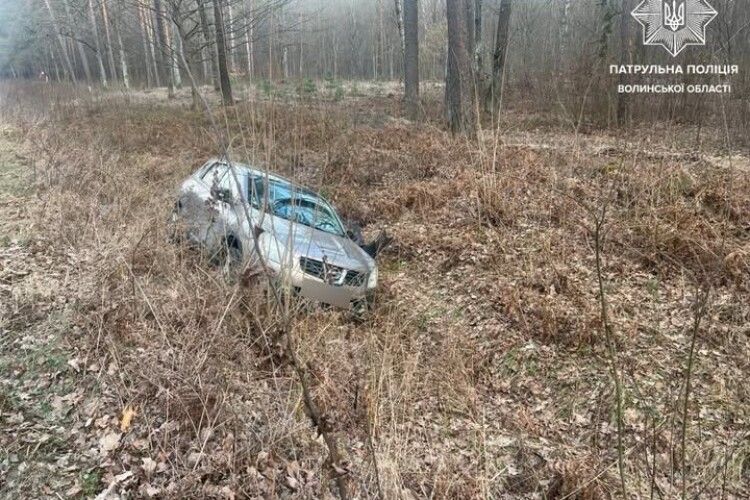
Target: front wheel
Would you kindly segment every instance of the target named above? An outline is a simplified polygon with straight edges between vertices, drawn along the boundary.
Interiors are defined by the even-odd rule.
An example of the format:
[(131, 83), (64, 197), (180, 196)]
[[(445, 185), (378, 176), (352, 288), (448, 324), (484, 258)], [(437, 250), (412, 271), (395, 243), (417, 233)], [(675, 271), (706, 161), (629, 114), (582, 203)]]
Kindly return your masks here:
[(242, 253), (241, 249), (236, 241), (231, 238), (223, 241), (219, 248), (211, 257), (211, 262), (218, 267), (219, 267), (224, 278), (228, 281), (232, 281), (236, 279), (240, 270), (242, 263)]
[(372, 302), (371, 297), (367, 296), (352, 301), (351, 308), (349, 312), (350, 317), (356, 322), (359, 323), (366, 321), (372, 309)]

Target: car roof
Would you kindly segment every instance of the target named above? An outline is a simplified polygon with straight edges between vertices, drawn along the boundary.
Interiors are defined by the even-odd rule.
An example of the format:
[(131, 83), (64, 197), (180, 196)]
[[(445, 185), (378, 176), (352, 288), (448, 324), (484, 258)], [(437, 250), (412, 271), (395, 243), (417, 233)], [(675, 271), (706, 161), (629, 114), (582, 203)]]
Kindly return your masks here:
[[(274, 174), (267, 170), (260, 170), (243, 163), (235, 162), (231, 162), (233, 167), (238, 171), (242, 171), (252, 177), (258, 177), (267, 178), (270, 180), (291, 185), (293, 187), (301, 191), (320, 197), (320, 195), (314, 190), (300, 184), (280, 175)], [(214, 158), (208, 161), (211, 163), (218, 162), (227, 165), (229, 164), (226, 160), (219, 158)]]

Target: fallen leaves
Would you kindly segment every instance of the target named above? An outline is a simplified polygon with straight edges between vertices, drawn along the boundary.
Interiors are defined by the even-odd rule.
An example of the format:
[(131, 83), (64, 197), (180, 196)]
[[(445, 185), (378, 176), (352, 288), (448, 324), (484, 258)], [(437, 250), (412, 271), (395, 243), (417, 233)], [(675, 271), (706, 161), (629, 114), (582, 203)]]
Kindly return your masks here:
[(154, 460), (149, 457), (142, 458), (142, 468), (146, 476), (147, 477), (151, 477), (156, 470), (157, 464)]
[(131, 471), (127, 471), (115, 476), (111, 481), (106, 489), (100, 492), (95, 498), (95, 500), (113, 500), (120, 497), (114, 493), (115, 490), (120, 484), (125, 482), (131, 478), (135, 474)]
[(120, 422), (120, 430), (124, 433), (128, 431), (132, 423), (133, 418), (137, 415), (136, 411), (132, 406), (128, 406), (123, 410)]
[(105, 455), (115, 450), (119, 447), (122, 434), (117, 432), (111, 432), (104, 435), (99, 441), (100, 449)]

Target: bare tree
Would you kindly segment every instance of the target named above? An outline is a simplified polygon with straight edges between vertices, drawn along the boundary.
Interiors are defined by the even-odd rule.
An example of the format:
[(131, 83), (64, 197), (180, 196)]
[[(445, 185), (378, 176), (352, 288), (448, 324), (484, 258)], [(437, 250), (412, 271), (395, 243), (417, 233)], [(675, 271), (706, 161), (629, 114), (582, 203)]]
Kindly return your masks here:
[(167, 47), (171, 69), (172, 82), (177, 89), (182, 88), (182, 78), (178, 61), (181, 57), (183, 50), (182, 40), (179, 36), (175, 36), (174, 31), (175, 31), (171, 26), (172, 23), (167, 23), (166, 27), (168, 39), (167, 38), (168, 47)]
[(397, 28), (399, 33), (401, 53), (402, 57), (404, 56), (405, 52), (405, 34), (404, 27), (405, 19), (403, 19), (402, 8), (401, 0), (394, 0), (395, 6), (395, 13)]
[(563, 65), (562, 61), (567, 57), (570, 33), (569, 24), (569, 13), (571, 0), (562, 0), (561, 5), (559, 29), (559, 48), (556, 63), (558, 76), (561, 76)]
[(405, 35), (404, 40), (405, 44), (404, 49), (404, 68), (405, 98), (408, 114), (413, 118), (417, 117), (419, 110), (419, 33), (418, 0), (404, 0), (404, 21)]
[(111, 80), (116, 80), (117, 76), (112, 39), (111, 34), (109, 15), (107, 6), (108, 0), (101, 0), (102, 18), (105, 31), (105, 36), (107, 47), (108, 60), (110, 71)]
[(227, 63), (227, 55), (225, 37), (225, 29), (223, 20), (222, 5), (222, 0), (213, 0), (215, 23), (217, 55), (218, 59), (219, 78), (224, 106), (233, 105), (233, 98)]
[(93, 34), (95, 45), (97, 64), (98, 62), (101, 83), (105, 88), (108, 85), (106, 72), (103, 61), (100, 41), (99, 40), (99, 35), (95, 11), (94, 12), (93, 0), (88, 0), (89, 12), (89, 16)]
[(75, 72), (70, 59), (65, 42), (61, 33), (60, 26), (50, 3), (50, 0), (44, 0), (46, 6), (49, 14), (52, 25), (59, 43), (65, 64), (65, 71), (70, 79), (76, 84), (76, 79)]
[[(123, 85), (126, 89), (130, 89), (130, 79), (125, 49), (121, 33), (122, 31), (122, 26), (124, 15), (124, 9), (122, 5), (120, 5), (118, 14), (114, 23), (115, 34), (117, 39), (119, 56), (120, 61)], [(148, 69), (148, 63), (145, 64), (146, 68)]]
[(173, 99), (175, 95), (174, 88), (173, 53), (169, 41), (169, 37), (164, 17), (164, 12), (161, 0), (154, 0), (153, 5), (156, 23), (157, 39), (159, 43), (159, 52), (163, 67), (167, 74), (168, 92), (168, 96)]
[(150, 0), (145, 0), (150, 4), (147, 8), (144, 4), (143, 13), (148, 28), (150, 45), (149, 48), (151, 53), (154, 73), (157, 87), (161, 87), (161, 75), (163, 67), (163, 56), (162, 51), (158, 48), (160, 44), (160, 38), (156, 28)]
[(483, 49), (484, 51), (483, 42), (483, 0), (475, 0), (474, 13), (474, 51), (475, 73), (480, 79), (483, 71)]
[[(620, 22), (620, 64), (624, 65), (632, 62), (632, 49), (630, 33), (630, 17), (628, 14), (632, 9), (632, 5), (630, 0), (622, 0), (622, 12)], [(630, 105), (629, 101), (629, 97), (627, 93), (618, 93), (617, 102), (617, 121), (619, 126), (624, 126), (627, 122)], [(619, 83), (621, 85), (626, 83), (626, 74), (619, 74)]]
[(383, 0), (377, 0), (377, 28), (376, 43), (374, 46), (374, 56), (373, 71), (374, 79), (382, 78), (385, 72), (385, 32), (383, 6)]
[(245, 42), (247, 57), (247, 74), (249, 79), (253, 79), (254, 75), (254, 62), (253, 58), (254, 46), (253, 34), (254, 26), (253, 28), (254, 19), (252, 19), (254, 7), (254, 0), (245, 0), (244, 4), (245, 8), (246, 27), (245, 30)]
[(228, 16), (224, 31), (226, 36), (225, 41), (226, 39), (227, 58), (229, 70), (230, 73), (235, 73), (237, 66), (236, 58), (237, 56), (235, 48), (235, 26), (234, 13), (232, 5), (232, 0), (228, 0), (226, 3)]
[(151, 72), (156, 69), (154, 61), (153, 45), (151, 39), (150, 29), (143, 11), (143, 6), (139, 0), (136, 4), (136, 8), (142, 33), (144, 56), (144, 61), (146, 69), (147, 82), (148, 86), (159, 85), (158, 71)]
[(446, 80), (446, 111), (449, 127), (453, 133), (462, 133), (472, 136), (476, 134), (476, 95), (473, 76), (470, 51), (468, 49), (468, 37), (467, 2), (473, 0), (446, 0), (448, 33), (448, 58)]
[(197, 5), (204, 45), (209, 55), (204, 55), (204, 58), (207, 58), (210, 64), (210, 74), (215, 90), (219, 91), (221, 88), (219, 77), (217, 53), (215, 49), (215, 39), (209, 25), (205, 4), (206, 0), (197, 0), (198, 5)]
[(488, 99), (493, 115), (497, 114), (501, 105), (504, 85), (509, 37), (510, 22), (512, 11), (513, 0), (502, 0), (498, 15), (498, 21), (493, 52), (493, 58), (492, 75)]
[[(65, 11), (66, 21), (68, 25), (72, 36), (75, 40), (75, 44), (77, 48), (86, 79), (90, 82), (93, 80), (88, 62), (88, 60), (83, 43), (75, 28), (76, 24), (72, 19), (68, 0), (63, 0), (62, 3)], [(48, 3), (48, 0), (44, 1)]]

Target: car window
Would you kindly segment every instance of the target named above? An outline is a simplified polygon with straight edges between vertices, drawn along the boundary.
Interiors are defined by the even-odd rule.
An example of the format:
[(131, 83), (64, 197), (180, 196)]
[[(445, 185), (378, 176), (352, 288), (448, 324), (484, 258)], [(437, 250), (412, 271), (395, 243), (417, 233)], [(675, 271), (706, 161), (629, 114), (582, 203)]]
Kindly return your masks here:
[(295, 222), (332, 234), (344, 237), (345, 233), (339, 219), (334, 210), (327, 202), (312, 191), (302, 188), (298, 188), (288, 183), (262, 177), (253, 177), (248, 181), (249, 195), (252, 205), (257, 208), (263, 207), (264, 211), (271, 213), (278, 217)]
[(219, 186), (223, 189), (229, 189), (232, 193), (236, 191), (235, 187), (234, 178), (231, 173), (228, 167), (225, 167), (223, 174), (220, 179)]

